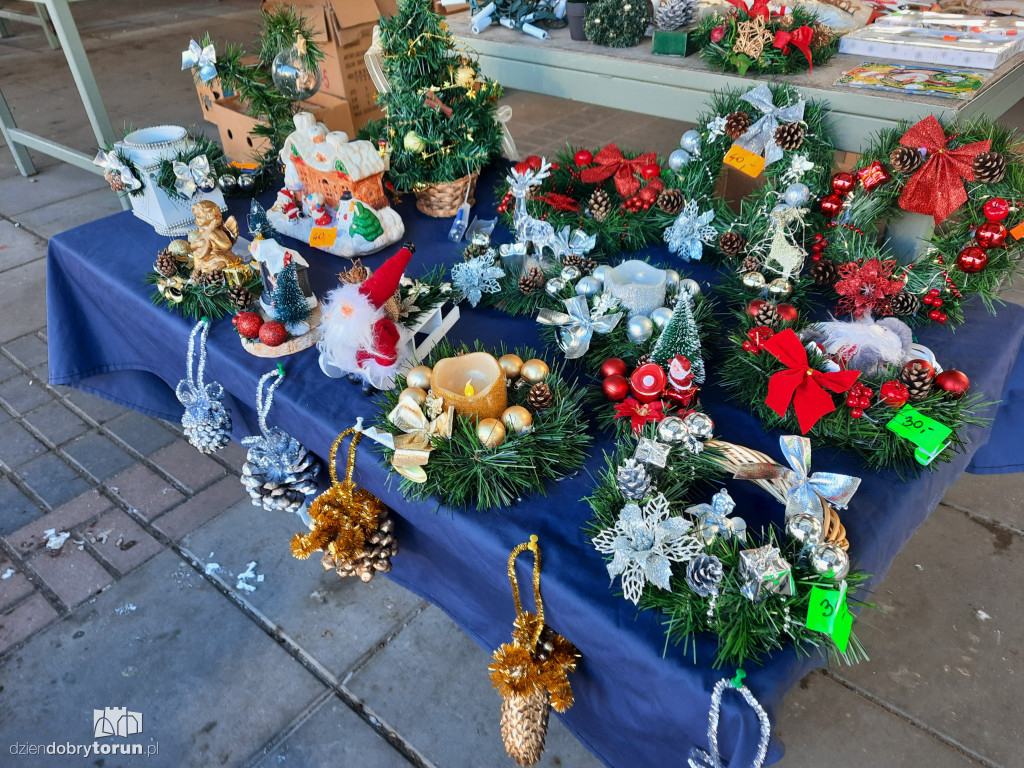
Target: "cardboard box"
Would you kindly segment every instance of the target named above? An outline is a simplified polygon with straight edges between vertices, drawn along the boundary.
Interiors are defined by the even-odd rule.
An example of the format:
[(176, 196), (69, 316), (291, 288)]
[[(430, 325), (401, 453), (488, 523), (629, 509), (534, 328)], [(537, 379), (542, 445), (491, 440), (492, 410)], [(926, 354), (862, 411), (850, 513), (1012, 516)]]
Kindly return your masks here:
[(391, 16), (397, 12), (397, 0), (262, 0), (263, 10), (270, 10), (279, 6), (292, 6), (305, 17), (315, 33), (315, 40), (323, 49), (326, 55), (321, 65), (322, 73), (321, 91), (347, 99), (356, 128), (362, 127), (366, 122), (383, 116), (376, 102), (377, 91), (366, 69), (363, 56), (372, 43), (372, 32), (381, 15)]

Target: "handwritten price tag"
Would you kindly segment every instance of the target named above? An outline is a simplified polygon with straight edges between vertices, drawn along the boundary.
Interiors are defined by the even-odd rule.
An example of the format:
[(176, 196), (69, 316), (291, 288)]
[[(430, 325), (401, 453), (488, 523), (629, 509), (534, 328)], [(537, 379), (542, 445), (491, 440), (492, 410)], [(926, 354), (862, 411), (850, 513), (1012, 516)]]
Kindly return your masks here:
[(334, 245), (337, 237), (337, 228), (329, 228), (313, 227), (310, 232), (309, 245), (315, 247), (330, 247)]
[(1017, 240), (1021, 240), (1024, 236), (1024, 222), (1021, 222), (1009, 230), (1010, 234)]
[(810, 594), (806, 624), (807, 628), (830, 635), (842, 654), (846, 652), (854, 618), (848, 609), (846, 598), (847, 592), (847, 584), (844, 580), (839, 589), (829, 589), (818, 586), (813, 587)]
[(758, 177), (763, 171), (765, 166), (765, 162), (764, 158), (742, 147), (737, 144), (733, 144), (724, 159), (724, 163), (753, 178)]
[(889, 430), (909, 440), (918, 447), (915, 453), (915, 460), (924, 465), (929, 465), (948, 445), (947, 438), (951, 435), (952, 429), (922, 414), (910, 405), (906, 405), (885, 425)]

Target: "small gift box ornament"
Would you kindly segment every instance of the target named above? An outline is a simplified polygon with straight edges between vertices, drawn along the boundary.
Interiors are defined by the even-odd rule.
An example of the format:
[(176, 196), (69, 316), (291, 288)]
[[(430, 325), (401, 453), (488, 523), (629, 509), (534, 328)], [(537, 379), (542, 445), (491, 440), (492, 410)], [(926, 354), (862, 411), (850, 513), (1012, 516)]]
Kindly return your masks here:
[(740, 591), (746, 597), (756, 603), (760, 602), (771, 594), (790, 596), (796, 592), (790, 564), (782, 557), (778, 548), (769, 544), (755, 549), (740, 551), (740, 573), (743, 583)]
[[(229, 442), (232, 425), (231, 418), (223, 403), (224, 393), (223, 388), (218, 382), (204, 383), (206, 360), (206, 345), (209, 329), (209, 321), (204, 317), (194, 327), (189, 338), (187, 366), (187, 378), (180, 381), (176, 389), (176, 397), (185, 408), (181, 421), (184, 433), (189, 442), (202, 453), (211, 454), (221, 450)], [(199, 338), (199, 357), (198, 370), (193, 369), (197, 334)]]
[[(310, 503), (309, 512), (312, 521), (309, 534), (296, 534), (291, 541), (292, 554), (299, 559), (306, 559), (315, 551), (323, 551), (322, 565), (327, 570), (335, 569), (340, 577), (357, 576), (364, 582), (370, 582), (377, 571), (387, 572), (391, 570), (391, 559), (399, 550), (394, 534), (394, 523), (386, 506), (377, 498), (364, 489), (357, 488), (353, 480), (356, 448), (362, 436), (354, 427), (341, 433), (335, 440), (330, 451), (331, 486)], [(336, 471), (336, 453), (344, 438), (352, 435), (348, 451), (348, 461), (344, 481), (339, 482)]]
[[(580, 655), (575, 646), (545, 624), (540, 588), (540, 554), (537, 536), (532, 535), (529, 542), (518, 545), (511, 553), (507, 566), (516, 612), (511, 643), (505, 643), (493, 653), (494, 662), (489, 667), (492, 683), (502, 696), (501, 731), (507, 753), (521, 766), (531, 766), (538, 762), (543, 752), (551, 707), (560, 712), (568, 711), (574, 700), (567, 674), (575, 670)], [(533, 582), (536, 614), (523, 611), (514, 562), (520, 553), (528, 550), (534, 553)]]

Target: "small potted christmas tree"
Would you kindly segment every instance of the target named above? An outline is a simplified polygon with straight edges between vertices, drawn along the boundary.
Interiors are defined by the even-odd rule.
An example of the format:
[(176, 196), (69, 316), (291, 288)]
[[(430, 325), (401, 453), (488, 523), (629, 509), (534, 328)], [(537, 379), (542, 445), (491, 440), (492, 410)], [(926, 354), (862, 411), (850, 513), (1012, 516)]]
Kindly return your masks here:
[(480, 75), (474, 58), (458, 49), (443, 17), (434, 11), (432, 0), (403, 0), (395, 17), (380, 19), (380, 42), (382, 50), (382, 69), (389, 88), (377, 96), (386, 114), (379, 137), (391, 152), (389, 178), (397, 190), (415, 192), (418, 210), (434, 217), (453, 217), (465, 199), (471, 204), (478, 172), (501, 152), (502, 128), (496, 120), (497, 101), (503, 93), (500, 85)]

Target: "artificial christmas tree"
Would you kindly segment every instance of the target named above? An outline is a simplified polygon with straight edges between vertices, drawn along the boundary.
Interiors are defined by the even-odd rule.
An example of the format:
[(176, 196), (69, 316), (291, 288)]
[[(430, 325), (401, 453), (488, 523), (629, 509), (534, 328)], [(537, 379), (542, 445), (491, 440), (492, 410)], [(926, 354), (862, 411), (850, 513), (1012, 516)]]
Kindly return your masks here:
[(684, 291), (679, 292), (671, 318), (665, 326), (651, 354), (651, 360), (667, 370), (669, 362), (677, 355), (683, 355), (690, 361), (694, 380), (702, 384), (706, 378), (697, 325), (693, 315), (692, 298)]
[(291, 334), (300, 335), (308, 331), (309, 327), (304, 321), (311, 316), (311, 311), (307, 304), (306, 299), (298, 283), (297, 268), (289, 255), (285, 255), (285, 268), (278, 275), (273, 297), (273, 315), (275, 320), (282, 323)]
[(372, 241), (383, 234), (383, 229), (379, 221), (366, 206), (356, 200), (355, 205), (355, 211), (350, 229), (350, 234), (362, 236), (366, 241)]

